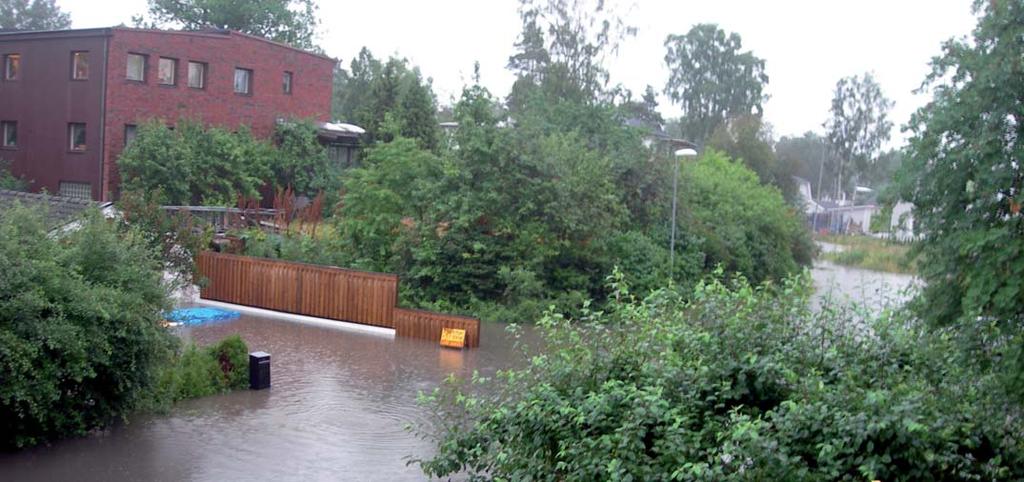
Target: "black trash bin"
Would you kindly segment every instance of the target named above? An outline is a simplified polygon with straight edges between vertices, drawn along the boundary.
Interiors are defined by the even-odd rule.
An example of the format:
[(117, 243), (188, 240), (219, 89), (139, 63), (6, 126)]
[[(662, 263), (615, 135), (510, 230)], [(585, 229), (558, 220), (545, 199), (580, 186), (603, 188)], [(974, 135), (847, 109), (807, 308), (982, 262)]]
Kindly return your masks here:
[(254, 390), (269, 388), (271, 383), (270, 374), (270, 354), (261, 351), (249, 353), (249, 362), (250, 388)]

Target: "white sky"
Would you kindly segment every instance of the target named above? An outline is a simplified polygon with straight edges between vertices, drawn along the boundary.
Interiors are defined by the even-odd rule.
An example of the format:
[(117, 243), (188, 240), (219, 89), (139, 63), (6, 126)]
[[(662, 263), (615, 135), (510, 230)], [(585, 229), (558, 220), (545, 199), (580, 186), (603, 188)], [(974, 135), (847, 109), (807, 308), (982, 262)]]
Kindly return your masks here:
[[(742, 36), (744, 48), (766, 60), (766, 70), (770, 78), (765, 116), (777, 135), (799, 135), (808, 130), (819, 130), (827, 116), (834, 84), (840, 77), (872, 71), (895, 106), (891, 115), (894, 124), (894, 144), (903, 138), (898, 129), (929, 98), (912, 94), (928, 72), (927, 61), (939, 53), (942, 40), (968, 34), (976, 22), (970, 11), (971, 0), (619, 0), (617, 7), (639, 31), (637, 36), (627, 40), (609, 66), (613, 83), (621, 83), (639, 95), (648, 83), (660, 92), (669, 74), (663, 64), (665, 36), (686, 33), (693, 24), (711, 22)], [(448, 103), (472, 77), (474, 61), (480, 60), (482, 81), (496, 95), (505, 96), (514, 80), (505, 67), (520, 29), (516, 0), (399, 0), (341, 1), (319, 0), (322, 30), (319, 42), (328, 54), (348, 64), (364, 44), (378, 57), (397, 52), (419, 66), (425, 75), (434, 79), (434, 87), (441, 103)], [(62, 9), (71, 13), (74, 29), (130, 24), (131, 15), (145, 11), (146, 0), (57, 0)], [(661, 111), (668, 117), (678, 116), (679, 111), (661, 96)]]

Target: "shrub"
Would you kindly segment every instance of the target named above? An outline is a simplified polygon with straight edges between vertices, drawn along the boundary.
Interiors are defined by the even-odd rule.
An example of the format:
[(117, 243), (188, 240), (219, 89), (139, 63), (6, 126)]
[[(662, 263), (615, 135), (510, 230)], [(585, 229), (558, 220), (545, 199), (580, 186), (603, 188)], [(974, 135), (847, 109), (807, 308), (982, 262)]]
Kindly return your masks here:
[(248, 381), (248, 347), (239, 335), (232, 335), (209, 347), (201, 348), (193, 344), (186, 345), (162, 371), (148, 408), (155, 409), (165, 408), (174, 402), (187, 399), (202, 397), (247, 387)]
[(543, 352), (526, 351), (522, 368), (499, 372), (493, 379), (475, 376), (470, 384), (455, 378), (422, 399), (436, 416), (419, 431), (436, 442), (436, 455), (419, 462), (426, 475), (444, 477), (467, 471), (470, 479), (551, 480), (1018, 480), (1024, 477), (1024, 426), (1020, 406), (1007, 397), (990, 371), (958, 353), (953, 340), (921, 328), (916, 321), (889, 314), (866, 320), (843, 310), (826, 310), (819, 317), (807, 309), (808, 282), (792, 279), (780, 286), (753, 287), (743, 280), (699, 282), (688, 302), (671, 291), (659, 291), (643, 301), (632, 299), (620, 277), (613, 280), (616, 290), (606, 312), (583, 311), (575, 320), (553, 313), (540, 322)]
[(47, 231), (43, 214), (22, 207), (0, 211), (0, 434), (0, 448), (22, 447), (57, 437), (84, 434), (130, 412), (151, 387), (156, 371), (166, 361), (175, 340), (160, 326), (161, 312), (168, 306), (167, 289), (162, 283), (161, 262), (137, 230), (122, 230), (97, 212), (89, 212), (77, 230), (57, 237)]

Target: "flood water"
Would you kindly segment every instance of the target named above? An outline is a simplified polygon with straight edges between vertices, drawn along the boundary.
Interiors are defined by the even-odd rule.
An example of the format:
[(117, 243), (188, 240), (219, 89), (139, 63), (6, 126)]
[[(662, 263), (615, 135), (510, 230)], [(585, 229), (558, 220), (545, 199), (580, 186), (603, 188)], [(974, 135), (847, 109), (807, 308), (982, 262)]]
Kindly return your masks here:
[[(817, 259), (810, 273), (816, 290), (810, 305), (816, 310), (825, 303), (855, 303), (871, 311), (875, 311), (902, 303), (910, 299), (915, 289), (921, 285), (921, 281), (912, 275), (880, 272), (839, 265), (822, 259)], [(840, 245), (818, 242), (823, 252), (839, 251), (845, 248)]]
[[(180, 403), (168, 414), (135, 416), (99, 435), (57, 442), (51, 446), (0, 455), (0, 481), (222, 480), (423, 480), (419, 467), (405, 465), (409, 455), (426, 456), (431, 453), (430, 443), (405, 430), (407, 425), (423, 421), (427, 412), (416, 403), (417, 392), (433, 390), (450, 372), (467, 375), (478, 369), (485, 374), (520, 362), (501, 324), (483, 323), (479, 349), (460, 351), (439, 348), (436, 343), (371, 333), (303, 324), (270, 317), (244, 315), (236, 320), (182, 329), (181, 335), (204, 345), (238, 332), (253, 351), (262, 350), (272, 354), (272, 389), (259, 391), (247, 390)], [(818, 291), (814, 301), (817, 306), (827, 296), (878, 305), (913, 283), (913, 277), (860, 270), (819, 262), (811, 273)]]
[(271, 318), (244, 315), (236, 320), (185, 329), (184, 336), (204, 345), (238, 332), (253, 351), (262, 350), (272, 354), (272, 388), (260, 391), (246, 390), (179, 403), (169, 414), (137, 416), (99, 435), (57, 442), (53, 446), (0, 455), (0, 481), (94, 481), (127, 480), (164, 481), (197, 480), (423, 480), (419, 467), (406, 465), (407, 455), (429, 456), (432, 446), (405, 429), (406, 425), (424, 420), (425, 410), (416, 404), (417, 392), (433, 390), (449, 373), (471, 374), (474, 369), (487, 374), (518, 361), (501, 324), (483, 323), (481, 348), (463, 351), (444, 349), (432, 342), (308, 325)]

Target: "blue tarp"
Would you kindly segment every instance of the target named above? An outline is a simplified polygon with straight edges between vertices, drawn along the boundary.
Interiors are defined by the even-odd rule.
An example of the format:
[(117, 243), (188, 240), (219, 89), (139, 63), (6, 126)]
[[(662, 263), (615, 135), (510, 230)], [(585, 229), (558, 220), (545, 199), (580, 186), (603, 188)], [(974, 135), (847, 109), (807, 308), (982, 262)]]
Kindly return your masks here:
[(195, 325), (210, 322), (234, 319), (240, 316), (239, 312), (219, 308), (203, 307), (194, 307), (190, 308), (175, 309), (165, 315), (167, 320), (185, 325)]

